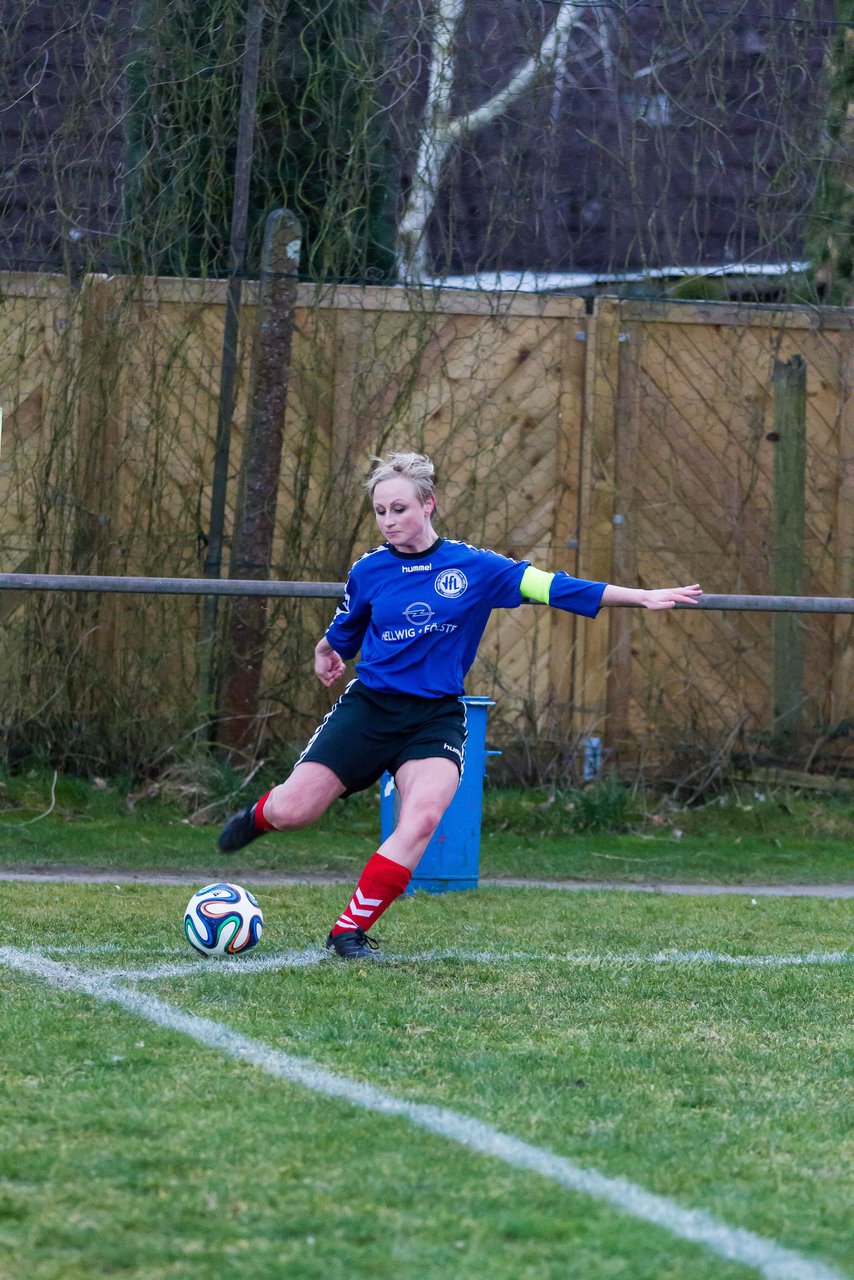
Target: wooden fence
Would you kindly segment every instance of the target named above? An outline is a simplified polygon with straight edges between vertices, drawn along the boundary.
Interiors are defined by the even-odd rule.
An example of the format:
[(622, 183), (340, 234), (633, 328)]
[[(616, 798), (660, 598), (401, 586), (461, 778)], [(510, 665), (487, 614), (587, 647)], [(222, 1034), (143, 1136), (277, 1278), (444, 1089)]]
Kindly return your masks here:
[[(698, 579), (706, 590), (758, 594), (771, 593), (785, 564), (799, 576), (800, 594), (850, 596), (854, 587), (854, 408), (851, 395), (853, 315), (834, 311), (605, 301), (598, 307), (588, 369), (582, 523), (589, 541), (579, 567), (583, 574), (649, 582)], [(774, 667), (786, 662), (770, 614), (710, 614), (688, 620), (613, 613), (609, 633), (590, 631), (582, 664), (596, 706), (607, 706), (614, 741), (640, 734), (649, 723), (664, 731), (683, 725), (773, 726)], [(795, 620), (804, 642), (803, 714), (813, 731), (850, 719), (854, 700), (851, 618), (821, 619)], [(786, 404), (775, 390), (775, 374), (798, 356), (806, 363), (806, 401), (803, 425), (803, 534), (794, 547), (779, 544), (780, 517), (793, 496), (780, 486), (779, 451), (791, 446), (785, 435)]]
[[(651, 586), (698, 581), (711, 593), (764, 594), (795, 580), (807, 596), (854, 594), (854, 422), (851, 389), (854, 316), (840, 310), (598, 300), (591, 316), (577, 297), (299, 287), (272, 571), (281, 578), (336, 580), (376, 537), (361, 487), (371, 455), (395, 447), (423, 447), (439, 464), (441, 532), (588, 578)], [(199, 576), (210, 496), (225, 296), (224, 282), (87, 278), (77, 287), (50, 276), (0, 275), (0, 401), (5, 413), (0, 466), (0, 569)], [(527, 606), (494, 617), (468, 687), (497, 698), (494, 732), (571, 754), (580, 739), (599, 733), (620, 759), (657, 758), (662, 750), (773, 730), (776, 677), (793, 645), (802, 648), (800, 723), (814, 737), (854, 717), (852, 618), (809, 615), (781, 633), (767, 614), (609, 612), (593, 623)], [(51, 625), (75, 639), (66, 656), (103, 689), (131, 690), (140, 715), (187, 720), (194, 698), (199, 618), (195, 604), (106, 598), (40, 618), (39, 654)], [(264, 683), (269, 725), (284, 706), (288, 736), (299, 737), (325, 703), (306, 678), (310, 647), (329, 607), (288, 604), (274, 610)], [(0, 639), (7, 701), (35, 663), (23, 600), (0, 596)], [(233, 519), (249, 383), (256, 294), (245, 288), (228, 519)], [(805, 414), (788, 414), (780, 373), (802, 360), (806, 375)], [(782, 536), (792, 511), (801, 515), (794, 536)]]

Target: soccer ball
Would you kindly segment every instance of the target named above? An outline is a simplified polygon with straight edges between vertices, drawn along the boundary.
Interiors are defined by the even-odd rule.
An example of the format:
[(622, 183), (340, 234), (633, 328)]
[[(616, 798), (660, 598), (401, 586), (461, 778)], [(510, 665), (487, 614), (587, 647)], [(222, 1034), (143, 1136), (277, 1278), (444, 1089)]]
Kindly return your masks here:
[(259, 940), (263, 929), (263, 916), (258, 902), (254, 896), (239, 885), (225, 882), (218, 882), (203, 887), (191, 897), (184, 915), (184, 931), (190, 945), (199, 953), (207, 956), (241, 954), (253, 948)]

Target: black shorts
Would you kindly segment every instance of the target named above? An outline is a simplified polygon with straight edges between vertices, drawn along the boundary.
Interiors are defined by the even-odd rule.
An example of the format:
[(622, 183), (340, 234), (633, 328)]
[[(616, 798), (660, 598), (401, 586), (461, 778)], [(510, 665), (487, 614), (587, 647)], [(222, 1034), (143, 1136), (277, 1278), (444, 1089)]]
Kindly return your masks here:
[(312, 736), (297, 763), (310, 761), (323, 764), (332, 770), (345, 786), (347, 795), (370, 787), (387, 771), (393, 775), (404, 762), (417, 759), (440, 758), (451, 760), (462, 774), (466, 734), (465, 705), (454, 695), (432, 698), (372, 691), (356, 680), (350, 683)]

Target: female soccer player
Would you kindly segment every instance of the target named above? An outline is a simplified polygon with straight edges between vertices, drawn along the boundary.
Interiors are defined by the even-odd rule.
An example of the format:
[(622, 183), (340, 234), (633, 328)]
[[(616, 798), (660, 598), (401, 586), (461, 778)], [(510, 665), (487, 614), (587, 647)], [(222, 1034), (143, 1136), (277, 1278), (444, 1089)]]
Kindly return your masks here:
[(655, 611), (695, 602), (702, 592), (697, 584), (678, 588), (641, 590), (581, 580), (436, 535), (432, 521), (436, 506), (433, 463), (419, 452), (396, 452), (377, 462), (366, 484), (384, 543), (361, 557), (351, 568), (342, 602), (315, 650), (315, 673), (323, 685), (331, 687), (344, 675), (345, 661), (361, 653), (355, 675), (309, 741), (288, 779), (228, 821), (217, 842), (222, 852), (234, 852), (270, 830), (296, 830), (315, 822), (334, 800), (372, 786), (387, 769), (394, 776), (401, 807), (395, 830), (368, 861), (350, 902), (332, 926), (325, 945), (347, 961), (375, 958), (377, 943), (366, 932), (404, 890), (457, 787), (464, 763), (465, 736), (464, 683), (492, 609), (536, 601), (592, 618), (603, 605), (639, 605)]

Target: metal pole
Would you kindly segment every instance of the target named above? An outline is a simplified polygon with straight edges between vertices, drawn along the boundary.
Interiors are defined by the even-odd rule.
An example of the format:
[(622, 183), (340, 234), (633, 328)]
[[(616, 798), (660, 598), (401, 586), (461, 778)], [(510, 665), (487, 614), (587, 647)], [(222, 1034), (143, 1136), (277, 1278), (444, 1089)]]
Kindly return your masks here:
[(854, 598), (838, 597), (811, 597), (778, 595), (756, 596), (703, 594), (695, 604), (675, 605), (678, 610), (689, 611), (693, 609), (718, 610), (735, 610), (777, 612), (823, 613), (854, 613)]
[[(165, 578), (113, 576), (9, 573), (0, 575), (0, 590), (95, 591), (127, 593), (191, 595), (332, 598), (343, 598), (345, 583), (247, 579)], [(709, 610), (854, 614), (854, 597), (814, 597), (729, 595), (705, 594), (695, 603), (674, 606), (681, 611)], [(640, 607), (629, 605), (616, 607)]]
[(84, 575), (19, 574), (0, 574), (0, 590), (106, 592), (124, 593), (220, 596), (305, 597), (314, 598), (327, 597), (340, 599), (344, 593), (344, 583), (243, 579), (168, 578)]
[[(216, 579), (221, 576), (232, 416), (234, 412), (238, 352), (237, 348), (242, 279), (245, 259), (263, 14), (263, 0), (249, 0), (247, 11), (231, 223), (229, 236), (228, 281), (222, 351), (222, 360), (207, 550), (204, 567), (205, 578)], [(212, 655), (217, 619), (217, 598), (212, 594), (205, 600), (201, 641), (199, 691), (203, 701), (212, 695), (214, 681)]]

